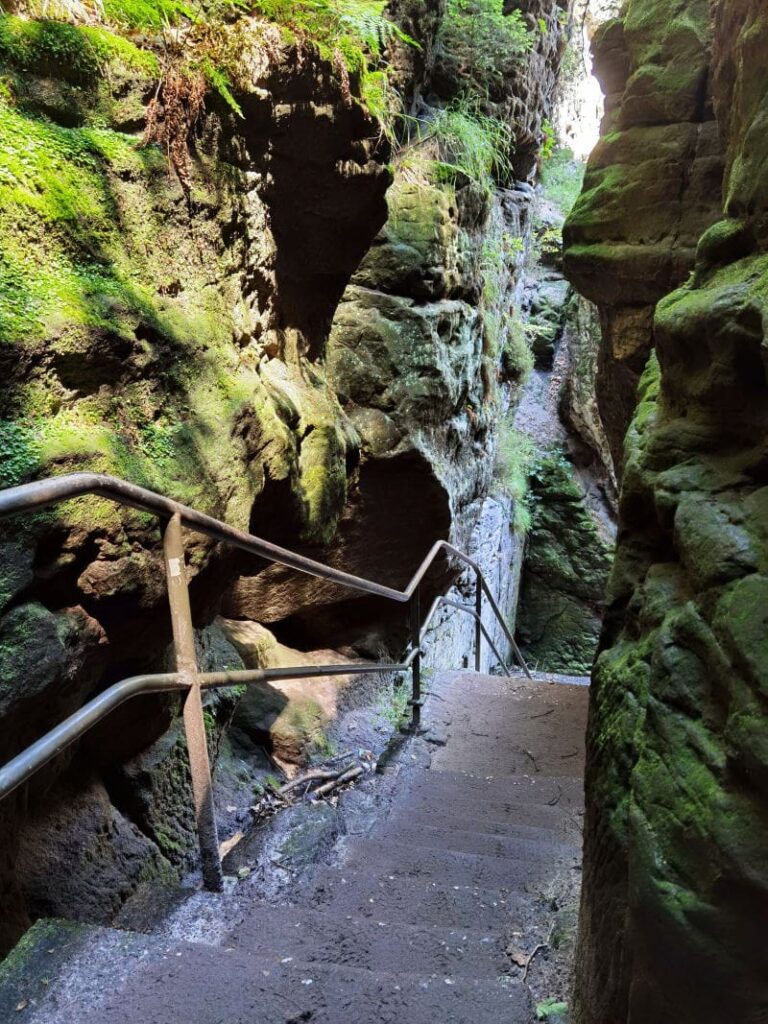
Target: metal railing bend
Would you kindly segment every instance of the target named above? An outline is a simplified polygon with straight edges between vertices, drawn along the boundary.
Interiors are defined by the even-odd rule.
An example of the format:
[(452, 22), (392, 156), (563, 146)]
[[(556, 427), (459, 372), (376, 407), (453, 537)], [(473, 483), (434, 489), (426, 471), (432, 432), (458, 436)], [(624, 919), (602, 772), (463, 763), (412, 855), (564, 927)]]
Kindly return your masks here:
[[(478, 564), (447, 541), (436, 541), (403, 591), (338, 570), (234, 528), (171, 499), (118, 478), (92, 473), (77, 473), (29, 483), (0, 491), (0, 518), (6, 518), (86, 495), (99, 496), (157, 516), (163, 525), (163, 549), (177, 672), (134, 676), (111, 685), (0, 769), (0, 799), (4, 798), (123, 703), (139, 695), (168, 692), (185, 692), (183, 710), (204, 884), (209, 890), (220, 891), (223, 881), (201, 696), (205, 689), (331, 675), (412, 671), (412, 717), (414, 729), (419, 727), (422, 703), (421, 668), (423, 637), (443, 604), (475, 618), (475, 671), (480, 671), (483, 635), (508, 676), (510, 672), (482, 619), (484, 595), (522, 669), (531, 678), (523, 657)], [(362, 593), (410, 606), (410, 641), (402, 662), (359, 662), (204, 673), (198, 672), (188, 588), (182, 527), (284, 566)], [(420, 616), (419, 587), (430, 567), (443, 551), (472, 568), (476, 577), (475, 608), (441, 596), (435, 598), (425, 619)]]

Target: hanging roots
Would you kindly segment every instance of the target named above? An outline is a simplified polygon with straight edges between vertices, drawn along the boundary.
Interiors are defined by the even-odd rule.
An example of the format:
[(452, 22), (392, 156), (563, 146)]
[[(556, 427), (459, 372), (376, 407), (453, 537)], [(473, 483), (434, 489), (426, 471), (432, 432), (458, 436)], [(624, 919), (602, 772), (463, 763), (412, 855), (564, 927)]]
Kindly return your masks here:
[(202, 111), (206, 88), (206, 82), (203, 73), (171, 66), (167, 71), (156, 93), (148, 107), (144, 140), (144, 145), (156, 143), (163, 147), (185, 191), (190, 192), (190, 171), (189, 142)]

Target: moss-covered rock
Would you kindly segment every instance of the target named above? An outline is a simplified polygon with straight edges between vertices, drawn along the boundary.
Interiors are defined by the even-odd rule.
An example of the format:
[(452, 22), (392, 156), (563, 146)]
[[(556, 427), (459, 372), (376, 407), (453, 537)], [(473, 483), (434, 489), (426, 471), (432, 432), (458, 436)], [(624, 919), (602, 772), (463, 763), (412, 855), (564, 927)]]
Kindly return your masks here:
[[(713, 6), (707, 26), (713, 37), (713, 100), (726, 152), (725, 215), (700, 241), (694, 276), (655, 307), (654, 333), (657, 349), (642, 378), (637, 409), (627, 437), (617, 559), (610, 585), (607, 624), (594, 674), (588, 760), (584, 893), (575, 1014), (578, 1022), (630, 1021), (681, 1022), (759, 1021), (768, 1005), (768, 990), (758, 924), (768, 889), (765, 843), (767, 759), (766, 736), (766, 548), (765, 439), (768, 434), (765, 333), (768, 274), (764, 180), (760, 175), (767, 153), (763, 128), (768, 79), (754, 64), (757, 48), (768, 46), (768, 26), (763, 3), (743, 1)], [(671, 69), (667, 82), (681, 81), (681, 104), (690, 103), (699, 20), (705, 4), (676, 5), (669, 26), (654, 28), (651, 16), (659, 5), (630, 3), (628, 13), (645, 5), (650, 18), (632, 30), (651, 54), (669, 55), (685, 43), (691, 67)]]
[(582, 194), (564, 226), (564, 272), (582, 295), (599, 305), (603, 337), (596, 381), (598, 401), (617, 469), (622, 467), (623, 441), (634, 409), (634, 392), (652, 347), (653, 306), (669, 291), (684, 281), (693, 266), (699, 236), (719, 217), (722, 174), (722, 142), (713, 114), (709, 76), (711, 35), (708, 4), (699, 0), (676, 0), (672, 5), (651, 0), (630, 0), (620, 19), (605, 24), (594, 38), (596, 69), (607, 91), (606, 112), (601, 138), (590, 158)]
[(602, 620), (604, 594), (612, 556), (611, 544), (602, 534), (585, 504), (585, 495), (574, 479), (572, 467), (561, 453), (553, 452), (540, 456), (534, 465), (530, 484), (531, 527), (528, 535), (517, 626), (522, 649), (527, 661), (536, 669), (576, 675), (589, 673), (594, 658)]
[[(347, 281), (386, 216), (387, 146), (375, 137), (373, 123), (330, 65), (308, 50), (302, 62), (288, 41), (248, 65), (253, 48), (243, 49), (241, 116), (211, 95), (187, 140), (193, 156), (181, 177), (161, 147), (146, 144), (147, 104), (157, 92), (160, 65), (150, 34), (125, 38), (106, 29), (1, 15), (0, 28), (0, 486), (81, 469), (113, 474), (158, 491), (248, 531), (274, 485), (285, 485), (292, 499), (294, 538), (328, 543), (343, 510), (358, 440), (324, 374), (322, 353), (332, 312)], [(0, 621), (0, 696), (3, 760), (50, 728), (101, 687), (133, 673), (162, 669), (170, 634), (158, 525), (151, 517), (87, 496), (2, 530), (5, 559), (0, 604), (10, 609)], [(111, 889), (100, 913), (107, 915), (143, 876), (188, 865), (192, 838), (184, 754), (174, 701), (158, 698), (122, 711), (89, 738), (85, 761), (95, 766), (96, 778), (61, 777), (61, 792), (76, 801), (79, 785), (99, 795), (82, 808), (83, 843), (103, 837), (91, 851), (95, 889), (76, 871), (56, 907), (66, 913), (66, 899), (94, 915), (100, 887)], [(20, 802), (4, 818), (0, 885), (4, 905), (40, 910), (39, 879), (17, 842), (25, 812)], [(188, 550), (193, 607), (200, 626), (210, 620), (237, 566), (208, 540), (190, 537)], [(40, 777), (37, 818), (23, 832), (29, 852), (47, 836), (52, 805), (45, 795), (59, 773), (68, 774), (73, 750)], [(101, 788), (103, 772), (135, 819), (119, 820)], [(211, 708), (213, 754), (228, 711)], [(76, 841), (77, 819), (62, 823), (63, 844)], [(244, 18), (236, 31), (258, 37), (258, 27)], [(63, 861), (48, 862), (52, 890)]]

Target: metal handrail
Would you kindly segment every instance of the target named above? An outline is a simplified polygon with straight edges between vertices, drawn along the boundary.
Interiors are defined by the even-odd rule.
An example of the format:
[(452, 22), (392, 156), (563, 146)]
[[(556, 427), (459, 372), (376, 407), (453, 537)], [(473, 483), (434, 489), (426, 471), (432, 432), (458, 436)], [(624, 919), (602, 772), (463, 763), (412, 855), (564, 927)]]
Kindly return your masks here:
[[(205, 886), (218, 891), (223, 885), (201, 695), (203, 689), (270, 681), (345, 674), (412, 671), (412, 712), (414, 728), (419, 725), (421, 704), (421, 662), (423, 638), (440, 605), (448, 605), (475, 618), (475, 669), (480, 671), (482, 635), (509, 676), (510, 672), (482, 619), (482, 598), (484, 593), (525, 675), (532, 677), (478, 564), (448, 542), (436, 541), (403, 591), (338, 570), (241, 531), (157, 493), (108, 475), (78, 473), (29, 483), (0, 491), (0, 519), (90, 494), (156, 515), (164, 522), (164, 554), (177, 666), (176, 673), (139, 675), (111, 685), (0, 769), (0, 799), (4, 798), (124, 702), (140, 694), (185, 691), (184, 717)], [(181, 525), (223, 543), (227, 543), (276, 563), (363, 593), (411, 605), (411, 640), (403, 663), (348, 662), (322, 666), (298, 666), (239, 671), (199, 673), (197, 669)], [(419, 618), (419, 586), (438, 555), (444, 550), (473, 569), (476, 575), (475, 609), (441, 595), (435, 598), (423, 623)]]

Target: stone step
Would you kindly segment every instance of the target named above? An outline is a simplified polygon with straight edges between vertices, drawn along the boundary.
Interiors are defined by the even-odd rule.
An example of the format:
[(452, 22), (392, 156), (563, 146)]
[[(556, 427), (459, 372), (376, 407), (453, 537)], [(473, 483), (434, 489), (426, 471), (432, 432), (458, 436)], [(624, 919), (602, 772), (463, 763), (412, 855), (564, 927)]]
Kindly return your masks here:
[(223, 941), (223, 945), (251, 952), (270, 951), (282, 960), (287, 958), (308, 964), (320, 963), (399, 973), (414, 973), (477, 978), (495, 978), (507, 973), (510, 964), (504, 953), (505, 943), (502, 936), (470, 928), (442, 928), (432, 925), (410, 925), (377, 919), (375, 915), (314, 909), (304, 905), (282, 906), (254, 904)]
[[(190, 942), (169, 943), (155, 937), (94, 926), (42, 921), (36, 924), (3, 971), (2, 1021), (25, 1020), (33, 1024), (201, 1024), (296, 1024), (307, 1021), (317, 1024), (391, 1024), (405, 1020), (412, 1024), (464, 1024), (470, 1006), (473, 1021), (483, 1024), (529, 1024), (530, 998), (520, 983), (507, 976), (497, 949), (487, 959), (496, 976), (472, 977), (463, 973), (468, 962), (479, 961), (482, 936), (468, 935), (468, 947), (456, 946), (442, 962), (435, 951), (429, 967), (387, 970), (372, 963), (365, 969), (350, 965), (302, 961), (281, 949), (267, 953), (261, 948), (212, 947)], [(271, 908), (271, 922), (262, 913), (263, 938), (271, 942), (281, 921), (286, 925), (317, 920), (317, 915), (291, 917), (289, 908)], [(356, 925), (350, 920), (347, 932), (354, 939)]]
[[(392, 813), (388, 823), (391, 829), (408, 830), (412, 828), (421, 830), (444, 829), (446, 833), (455, 832), (461, 835), (467, 833), (497, 838), (542, 838), (577, 847), (582, 846), (580, 829), (581, 817), (577, 812), (556, 815), (549, 827), (521, 824), (515, 821), (501, 821), (493, 819), (451, 814), (449, 822), (445, 823), (445, 815), (436, 809), (425, 809), (415, 824), (411, 813), (399, 810)], [(514, 811), (519, 816), (526, 816), (529, 809), (520, 807)], [(375, 836), (378, 831), (372, 830), (368, 835)]]
[(389, 878), (404, 877), (426, 880), (439, 879), (451, 885), (491, 888), (504, 887), (517, 891), (525, 891), (529, 886), (543, 885), (557, 866), (569, 866), (579, 861), (572, 847), (559, 847), (554, 855), (515, 859), (474, 854), (400, 843), (387, 838), (346, 840), (341, 846), (341, 867), (356, 867), (377, 872)]
[(538, 910), (545, 893), (532, 886), (530, 892), (514, 892), (508, 887), (483, 887), (448, 883), (442, 878), (430, 880), (382, 873), (371, 869), (346, 867), (321, 870), (307, 889), (306, 900), (310, 905), (332, 909), (336, 913), (371, 918), (389, 923), (471, 929), (500, 935), (508, 928), (514, 929)]
[(398, 794), (398, 801), (406, 800), (410, 793), (435, 787), (445, 788), (449, 786), (458, 797), (474, 799), (481, 794), (491, 801), (556, 807), (573, 806), (583, 807), (583, 784), (580, 777), (567, 774), (556, 776), (544, 776), (534, 772), (515, 773), (461, 769), (438, 768), (433, 763), (430, 770), (407, 767), (402, 770), (405, 783)]
[(468, 818), (517, 826), (521, 825), (545, 829), (561, 829), (565, 824), (580, 830), (583, 805), (582, 781), (569, 777), (507, 776), (496, 777), (490, 772), (488, 776), (446, 771), (417, 771), (409, 769), (407, 783), (398, 794), (392, 810), (392, 816), (403, 816), (416, 823), (462, 828), (461, 822)]
[(583, 775), (582, 751), (574, 744), (565, 744), (557, 750), (533, 753), (535, 746), (529, 739), (526, 744), (516, 744), (505, 735), (503, 722), (499, 722), (496, 727), (499, 731), (494, 736), (490, 732), (461, 734), (449, 733), (446, 744), (432, 756), (431, 769), (460, 771), (467, 765), (471, 765), (474, 773), (512, 776), (526, 774), (542, 778), (562, 776), (581, 779)]
[(215, 1024), (298, 1024), (306, 1021), (315, 1024), (433, 1024), (466, 1024), (468, 1013), (475, 1024), (528, 1024), (531, 1017), (530, 997), (520, 983), (508, 978), (481, 980), (446, 974), (422, 973), (395, 973), (315, 963), (281, 962), (284, 958), (248, 955), (241, 950), (183, 944), (154, 960), (138, 965), (119, 992), (108, 988), (95, 1008), (66, 1016), (67, 1024)]
[(578, 687), (522, 687), (504, 696), (478, 698), (453, 685), (450, 690), (450, 699), (430, 706), (427, 722), (432, 733), (445, 743), (432, 756), (432, 767), (456, 771), (470, 765), (477, 772), (494, 771), (498, 774), (527, 774), (580, 776), (583, 770), (588, 691)]
[[(495, 835), (481, 830), (483, 823), (478, 821), (478, 828), (466, 829), (451, 827), (426, 826), (422, 823), (411, 825), (405, 822), (389, 821), (385, 834), (388, 839), (403, 845), (425, 847), (500, 858), (519, 859), (541, 859), (560, 856), (579, 856), (581, 846), (579, 838), (571, 832), (560, 835), (549, 830), (518, 827), (515, 835)], [(375, 840), (375, 831), (370, 837)]]

